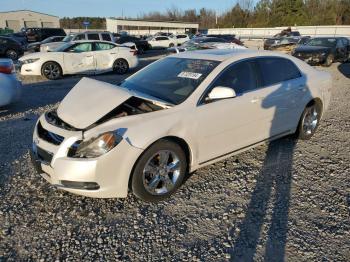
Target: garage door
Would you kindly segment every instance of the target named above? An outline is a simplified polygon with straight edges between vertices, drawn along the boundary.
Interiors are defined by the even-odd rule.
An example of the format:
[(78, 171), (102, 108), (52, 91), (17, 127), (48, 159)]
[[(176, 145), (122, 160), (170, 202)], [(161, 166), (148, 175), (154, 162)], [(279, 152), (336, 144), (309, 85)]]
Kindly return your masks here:
[(18, 20), (6, 20), (6, 26), (11, 29), (15, 31), (16, 32), (20, 31), (21, 27), (20, 26), (20, 21)]
[(38, 27), (37, 21), (25, 21), (24, 23), (26, 28)]
[(42, 27), (45, 28), (43, 27), (48, 28), (53, 28), (54, 26), (53, 22), (42, 22)]

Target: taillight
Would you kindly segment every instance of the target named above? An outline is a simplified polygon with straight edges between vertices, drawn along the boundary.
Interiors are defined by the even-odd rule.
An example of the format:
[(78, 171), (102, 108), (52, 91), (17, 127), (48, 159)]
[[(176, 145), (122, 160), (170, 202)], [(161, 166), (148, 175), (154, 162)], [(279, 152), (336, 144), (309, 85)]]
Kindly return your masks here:
[(9, 74), (13, 73), (14, 71), (15, 73), (15, 69), (12, 61), (11, 60), (8, 60), (4, 61), (0, 61), (0, 73)]

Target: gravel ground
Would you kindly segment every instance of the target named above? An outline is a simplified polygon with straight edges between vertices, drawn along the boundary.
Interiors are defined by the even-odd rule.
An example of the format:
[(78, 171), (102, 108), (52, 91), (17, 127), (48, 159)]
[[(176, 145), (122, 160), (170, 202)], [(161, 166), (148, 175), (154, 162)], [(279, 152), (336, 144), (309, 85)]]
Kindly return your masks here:
[[(142, 203), (131, 194), (125, 199), (92, 199), (66, 193), (51, 186), (36, 174), (29, 160), (28, 148), (30, 148), (32, 131), (36, 120), (40, 114), (56, 106), (81, 77), (69, 77), (56, 81), (45, 81), (35, 78), (24, 78), (23, 99), (11, 107), (0, 109), (0, 261), (38, 260), (43, 261), (61, 260), (76, 261), (116, 260), (147, 261), (284, 261), (350, 261), (350, 255), (350, 118), (350, 64), (335, 64), (325, 70), (330, 71), (334, 78), (333, 95), (330, 108), (326, 113), (317, 134), (309, 141), (295, 141), (290, 138), (284, 138), (199, 170), (189, 176), (186, 182), (171, 199), (157, 204)], [(116, 84), (124, 77), (109, 74), (93, 77)], [(153, 57), (143, 58), (141, 66), (151, 61)]]

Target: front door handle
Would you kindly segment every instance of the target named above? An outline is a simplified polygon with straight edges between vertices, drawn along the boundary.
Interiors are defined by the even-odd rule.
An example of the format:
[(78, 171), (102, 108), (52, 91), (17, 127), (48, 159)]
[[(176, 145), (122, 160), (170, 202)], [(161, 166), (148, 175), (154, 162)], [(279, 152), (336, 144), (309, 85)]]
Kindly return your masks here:
[(260, 98), (253, 98), (251, 101), (251, 103), (256, 103), (260, 101)]
[(93, 57), (93, 55), (88, 55), (90, 56), (85, 56), (87, 57), (90, 58), (88, 57)]

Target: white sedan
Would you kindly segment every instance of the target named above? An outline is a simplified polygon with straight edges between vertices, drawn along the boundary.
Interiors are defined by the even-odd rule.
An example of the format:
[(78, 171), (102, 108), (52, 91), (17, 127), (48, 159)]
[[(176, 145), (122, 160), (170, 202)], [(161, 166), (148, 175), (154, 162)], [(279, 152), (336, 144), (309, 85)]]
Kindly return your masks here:
[(119, 46), (111, 42), (99, 41), (78, 41), (74, 42), (70, 42), (63, 45), (51, 52), (45, 52), (35, 53), (24, 56), (19, 59), (21, 66), (21, 75), (42, 75), (48, 79), (53, 80), (57, 79), (67, 74), (87, 74), (102, 73), (110, 71), (114, 71), (119, 74), (124, 74), (131, 68), (135, 68), (138, 64), (138, 59), (136, 55), (136, 50), (123, 46)]
[(177, 39), (171, 37), (163, 36), (155, 36), (148, 39), (147, 40), (149, 44), (152, 49), (166, 48), (173, 47), (177, 45)]
[(117, 86), (86, 78), (82, 79), (63, 100), (57, 110), (46, 113), (39, 118), (34, 131), (32, 158), (37, 169), (48, 182), (70, 192), (86, 196), (106, 198), (127, 196), (129, 186), (136, 196), (147, 201), (157, 201), (169, 196), (180, 186), (186, 174), (195, 170), (271, 140), (295, 133), (300, 139), (310, 139), (318, 128), (322, 116), (329, 104), (332, 81), (330, 74), (316, 70), (300, 60), (290, 56), (267, 51), (239, 50), (216, 50), (186, 52), (170, 56), (153, 63), (126, 79)]

